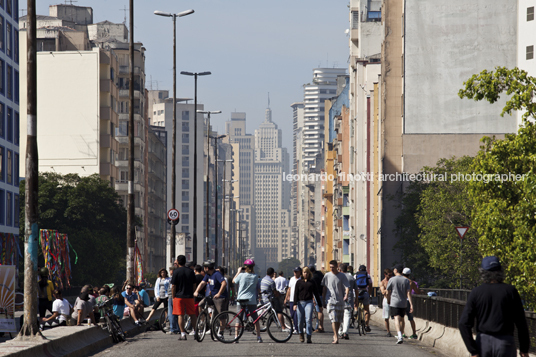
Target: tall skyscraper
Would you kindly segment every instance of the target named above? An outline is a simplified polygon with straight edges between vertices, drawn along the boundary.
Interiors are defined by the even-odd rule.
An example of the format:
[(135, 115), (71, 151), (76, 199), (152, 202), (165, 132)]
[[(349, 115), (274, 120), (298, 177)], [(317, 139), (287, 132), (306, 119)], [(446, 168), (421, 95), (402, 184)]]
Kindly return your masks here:
[(271, 109), (267, 107), (265, 120), (255, 132), (255, 174), (254, 178), (255, 190), (256, 224), (256, 242), (255, 259), (261, 270), (270, 266), (276, 268), (280, 260), (290, 257), (291, 245), (290, 212), (289, 208), (290, 198), (290, 181), (284, 181), (283, 175), (289, 172), (289, 157), (286, 148), (282, 148), (282, 132), (272, 120), (272, 114)]
[[(305, 168), (314, 166), (316, 156), (323, 154), (324, 131), (325, 114), (324, 113), (324, 101), (331, 98), (336, 94), (337, 84), (336, 80), (337, 76), (346, 74), (346, 68), (317, 68), (313, 70), (313, 79), (311, 83), (304, 85), (304, 116), (302, 154)], [(317, 162), (322, 162), (322, 159)]]

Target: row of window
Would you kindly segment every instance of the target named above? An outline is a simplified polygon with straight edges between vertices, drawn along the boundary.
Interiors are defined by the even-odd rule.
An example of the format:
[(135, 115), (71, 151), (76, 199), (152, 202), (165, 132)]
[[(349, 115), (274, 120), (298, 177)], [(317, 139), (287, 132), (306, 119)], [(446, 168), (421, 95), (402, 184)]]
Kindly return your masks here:
[(6, 53), (7, 56), (12, 59), (18, 64), (19, 62), (19, 33), (13, 25), (9, 21), (5, 20), (3, 16), (0, 15), (0, 50)]
[(0, 189), (0, 225), (19, 227), (19, 209), (20, 205), (19, 200), (19, 195), (12, 192)]
[(14, 21), (18, 22), (19, 18), (19, 13), (18, 15), (19, 9), (19, 0), (0, 0), (0, 8), (4, 9), (6, 13), (12, 17)]
[(0, 146), (0, 181), (16, 186), (19, 186), (19, 155), (18, 153)]
[(6, 106), (0, 102), (0, 137), (5, 139), (9, 142), (19, 145), (19, 140), (20, 122), (19, 113), (11, 108)]
[(3, 60), (0, 59), (0, 93), (10, 100), (12, 100), (18, 104), (19, 102), (19, 71), (15, 69), (11, 66), (6, 64)]

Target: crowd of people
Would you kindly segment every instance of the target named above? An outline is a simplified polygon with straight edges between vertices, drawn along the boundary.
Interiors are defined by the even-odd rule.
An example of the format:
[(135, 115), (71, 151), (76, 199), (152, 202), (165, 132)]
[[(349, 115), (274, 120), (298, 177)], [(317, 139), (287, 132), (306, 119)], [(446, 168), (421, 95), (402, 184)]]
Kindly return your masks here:
[[(216, 313), (229, 310), (230, 302), (237, 301), (237, 312), (245, 311), (255, 319), (254, 313), (259, 303), (271, 302), (281, 322), (283, 310), (288, 303), (294, 326), (293, 333), (299, 335), (300, 342), (312, 343), (312, 333), (324, 333), (324, 310), (328, 314), (333, 330), (333, 344), (338, 344), (341, 339), (349, 339), (348, 333), (353, 315), (359, 304), (363, 306), (365, 322), (365, 331), (370, 332), (370, 298), (372, 291), (372, 279), (365, 266), (361, 265), (354, 275), (352, 267), (333, 260), (329, 262), (329, 270), (325, 275), (313, 265), (306, 267), (294, 267), (292, 278), (286, 279), (283, 272), (277, 272), (270, 267), (262, 279), (255, 272), (255, 262), (248, 258), (230, 282), (225, 276), (225, 267), (216, 267), (213, 262), (205, 262), (202, 266), (186, 261), (185, 256), (179, 255), (174, 264), (167, 270), (162, 268), (154, 285), (155, 302), (149, 315), (148, 321), (162, 304), (168, 309), (169, 329), (168, 334), (180, 334), (179, 340), (188, 340), (185, 325), (186, 315), (190, 316), (191, 326), (196, 327), (196, 319), (206, 298), (211, 296)], [(530, 341), (521, 298), (514, 287), (504, 283), (504, 271), (497, 257), (485, 257), (480, 268), (483, 284), (472, 290), (459, 323), (461, 334), (469, 352), (474, 356), (499, 355), (516, 356), (516, 347), (513, 341), (514, 325), (518, 331), (521, 357), (528, 356)], [(144, 285), (137, 286), (126, 281), (121, 290), (107, 285), (100, 287), (84, 286), (72, 306), (48, 278), (48, 269), (42, 267), (39, 271), (38, 288), (38, 307), (41, 329), (64, 326), (72, 322), (77, 325), (97, 323), (103, 314), (97, 305), (112, 299), (113, 313), (120, 319), (130, 316), (136, 325), (144, 324), (144, 308), (150, 306), (149, 297)], [(397, 344), (401, 344), (408, 337), (405, 333), (405, 317), (407, 316), (412, 332), (408, 339), (418, 338), (413, 316), (414, 308), (412, 294), (423, 294), (417, 282), (411, 278), (411, 269), (398, 264), (391, 269), (384, 269), (384, 278), (380, 283), (380, 291), (383, 296), (382, 310), (388, 337), (392, 337), (389, 319), (394, 320)], [(258, 321), (255, 325), (256, 341), (263, 343)], [(313, 313), (316, 309), (319, 327), (313, 331)], [(477, 339), (473, 339), (472, 326), (477, 319)], [(194, 328), (190, 334), (197, 340), (197, 332)], [(45, 316), (47, 310), (53, 314)]]

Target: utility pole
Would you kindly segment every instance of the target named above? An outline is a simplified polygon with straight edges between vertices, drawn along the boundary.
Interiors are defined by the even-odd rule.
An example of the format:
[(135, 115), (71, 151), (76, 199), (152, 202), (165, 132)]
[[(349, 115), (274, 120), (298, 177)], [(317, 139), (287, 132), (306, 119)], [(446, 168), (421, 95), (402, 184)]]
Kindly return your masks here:
[(18, 339), (24, 340), (26, 336), (42, 338), (37, 321), (37, 293), (36, 289), (37, 279), (36, 275), (38, 258), (38, 173), (37, 121), (37, 63), (36, 54), (37, 50), (36, 33), (36, 9), (35, 0), (28, 0), (27, 5), (28, 12), (27, 49), (27, 143), (26, 151), (25, 220), (24, 263), (24, 324), (19, 332)]
[(134, 62), (134, 0), (129, 0), (129, 26), (130, 24), (129, 59), (130, 74), (129, 85), (129, 126), (128, 130), (129, 154), (128, 167), (129, 165), (127, 216), (127, 259), (126, 264), (127, 270), (126, 275), (127, 279), (131, 284), (134, 283), (134, 258), (135, 224), (134, 179)]

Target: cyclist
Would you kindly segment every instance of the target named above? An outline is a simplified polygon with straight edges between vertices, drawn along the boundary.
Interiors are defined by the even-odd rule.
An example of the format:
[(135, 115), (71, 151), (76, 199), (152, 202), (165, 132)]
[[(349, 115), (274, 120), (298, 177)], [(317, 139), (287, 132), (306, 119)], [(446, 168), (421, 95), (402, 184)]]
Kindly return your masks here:
[[(215, 262), (206, 262), (203, 263), (204, 267), (205, 275), (202, 282), (198, 285), (193, 297), (197, 297), (206, 285), (206, 291), (205, 296), (212, 296), (217, 313), (228, 310), (228, 306), (227, 283), (224, 277), (220, 272), (215, 270)], [(198, 304), (203, 307), (203, 300)]]
[[(272, 302), (274, 309), (278, 314), (279, 321), (284, 321), (282, 313), (283, 307), (282, 299), (281, 298), (281, 294), (277, 288), (277, 282), (272, 279), (276, 276), (274, 268), (269, 267), (267, 270), (267, 275), (261, 280), (260, 289), (261, 292), (267, 292), (267, 294), (262, 293), (262, 303), (265, 304), (269, 302), (270, 297), (274, 298)], [(283, 274), (281, 271), (281, 277)]]
[[(369, 326), (370, 316), (370, 312), (369, 308), (370, 302), (370, 292), (372, 288), (372, 279), (368, 273), (365, 265), (361, 265), (358, 270), (357, 274), (355, 276), (355, 280), (358, 290), (357, 289), (358, 296), (362, 298), (362, 301), (365, 314), (365, 331), (370, 332), (371, 330)], [(358, 299), (355, 300), (356, 308), (359, 303)]]
[[(255, 320), (257, 319), (257, 314), (253, 312), (256, 310), (259, 277), (254, 273), (255, 262), (248, 258), (244, 263), (245, 269), (239, 270), (233, 279), (233, 283), (238, 284), (239, 286), (237, 294), (237, 311), (238, 313), (243, 307), (249, 315)], [(258, 343), (263, 343), (262, 339), (260, 335), (260, 325), (258, 320), (255, 324), (255, 329)], [(242, 316), (243, 320), (247, 317)]]

